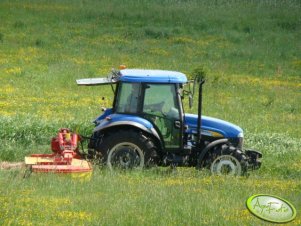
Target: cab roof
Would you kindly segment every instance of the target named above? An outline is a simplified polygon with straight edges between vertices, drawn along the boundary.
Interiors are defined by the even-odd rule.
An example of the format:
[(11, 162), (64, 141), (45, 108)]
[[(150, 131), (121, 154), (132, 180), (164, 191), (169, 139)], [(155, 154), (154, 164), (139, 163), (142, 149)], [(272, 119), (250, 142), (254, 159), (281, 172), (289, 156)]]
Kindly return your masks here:
[(187, 79), (186, 75), (180, 72), (164, 70), (155, 70), (135, 69), (124, 69), (119, 71), (121, 76), (120, 76), (119, 80), (123, 82), (140, 82), (159, 83), (186, 83)]
[(118, 76), (114, 78), (111, 77), (95, 78), (77, 79), (76, 81), (78, 85), (83, 86), (94, 86), (101, 85), (112, 84), (116, 83), (120, 81), (122, 82), (141, 83), (145, 82), (146, 83), (172, 83), (179, 84), (186, 83), (187, 81), (186, 75), (180, 72), (163, 70), (155, 70), (133, 69), (123, 69), (118, 72)]

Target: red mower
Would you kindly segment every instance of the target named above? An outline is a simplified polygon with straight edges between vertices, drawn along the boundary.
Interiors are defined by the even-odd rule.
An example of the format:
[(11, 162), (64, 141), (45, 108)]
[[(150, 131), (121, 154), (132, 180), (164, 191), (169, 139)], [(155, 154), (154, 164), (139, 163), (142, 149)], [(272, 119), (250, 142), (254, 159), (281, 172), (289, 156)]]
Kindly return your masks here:
[(72, 133), (70, 129), (66, 128), (59, 129), (58, 136), (52, 138), (51, 144), (52, 154), (33, 154), (25, 158), (25, 163), (31, 170), (31, 172), (43, 173), (47, 172), (58, 173), (83, 173), (92, 171), (92, 167), (89, 162), (82, 158), (78, 148), (78, 142), (82, 139), (77, 133)]

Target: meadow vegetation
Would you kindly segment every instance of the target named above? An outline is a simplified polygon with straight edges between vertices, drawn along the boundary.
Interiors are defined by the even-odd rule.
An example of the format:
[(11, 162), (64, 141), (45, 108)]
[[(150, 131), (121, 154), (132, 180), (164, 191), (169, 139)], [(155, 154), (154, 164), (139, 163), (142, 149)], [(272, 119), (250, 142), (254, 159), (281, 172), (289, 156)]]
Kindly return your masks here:
[[(91, 120), (101, 113), (100, 107), (112, 105), (113, 95), (110, 87), (76, 87), (75, 79), (90, 77), (103, 77), (109, 74), (111, 69), (123, 64), (131, 68), (163, 69), (181, 71), (190, 76), (195, 68), (204, 67), (206, 72), (206, 82), (204, 87), (203, 114), (223, 119), (241, 126), (245, 132), (245, 146), (260, 150), (264, 153), (263, 167), (246, 178), (222, 178), (209, 176), (209, 172), (183, 168), (171, 173), (169, 169), (161, 169), (113, 175), (97, 167), (89, 180), (74, 179), (52, 175), (33, 175), (26, 179), (22, 179), (23, 171), (0, 171), (0, 225), (50, 225), (54, 224), (95, 225), (259, 225), (266, 224), (253, 216), (245, 209), (245, 199), (256, 193), (267, 193), (281, 196), (291, 201), (297, 209), (298, 215), (291, 225), (300, 225), (301, 199), (300, 195), (301, 189), (301, 91), (301, 3), (297, 0), (278, 1), (274, 0), (214, 0), (152, 0), (118, 0), (77, 0), (73, 1), (61, 0), (1, 0), (0, 5), (0, 161), (22, 161), (27, 154), (49, 152), (50, 138), (55, 135), (60, 127), (69, 127), (84, 135), (89, 135), (93, 127)], [(196, 106), (187, 112), (197, 112)]]

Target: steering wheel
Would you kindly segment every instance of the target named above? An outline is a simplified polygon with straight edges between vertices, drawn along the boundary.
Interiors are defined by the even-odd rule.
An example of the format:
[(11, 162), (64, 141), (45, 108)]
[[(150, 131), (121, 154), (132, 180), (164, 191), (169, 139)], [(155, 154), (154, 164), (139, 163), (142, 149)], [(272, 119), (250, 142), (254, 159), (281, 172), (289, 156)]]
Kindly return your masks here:
[(155, 112), (157, 111), (163, 114), (164, 115), (165, 115), (162, 111), (162, 109), (165, 103), (165, 101), (160, 102), (155, 104), (146, 105), (144, 106), (144, 110), (149, 110), (151, 112)]

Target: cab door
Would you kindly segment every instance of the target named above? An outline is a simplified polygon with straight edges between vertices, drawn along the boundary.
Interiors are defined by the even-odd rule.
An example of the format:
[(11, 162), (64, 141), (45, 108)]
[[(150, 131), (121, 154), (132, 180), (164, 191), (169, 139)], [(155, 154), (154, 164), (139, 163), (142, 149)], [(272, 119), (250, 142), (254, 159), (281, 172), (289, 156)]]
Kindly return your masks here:
[(177, 84), (143, 84), (144, 96), (144, 100), (142, 110), (144, 117), (153, 123), (155, 127), (160, 133), (164, 143), (166, 149), (178, 149), (182, 148), (182, 133), (183, 127), (181, 110), (181, 106), (179, 103), (179, 97), (177, 93)]

